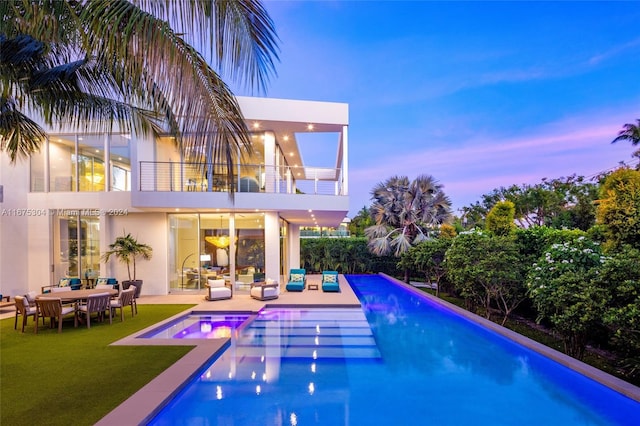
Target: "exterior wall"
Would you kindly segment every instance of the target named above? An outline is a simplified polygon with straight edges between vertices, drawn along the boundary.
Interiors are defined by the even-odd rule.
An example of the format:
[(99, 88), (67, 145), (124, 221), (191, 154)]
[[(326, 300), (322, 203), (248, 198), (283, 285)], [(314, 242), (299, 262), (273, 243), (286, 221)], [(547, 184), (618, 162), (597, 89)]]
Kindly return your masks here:
[(289, 254), (288, 252), (289, 260), (289, 264), (285, 271), (294, 268), (300, 268), (300, 226), (291, 224), (289, 224), (288, 242)]
[[(136, 277), (143, 280), (142, 295), (167, 295), (169, 279), (168, 274), (168, 230), (167, 217), (165, 213), (135, 213), (122, 216), (105, 216), (104, 222), (106, 226), (105, 240), (101, 240), (101, 252), (108, 250), (108, 245), (119, 236), (129, 233), (139, 241), (152, 247), (153, 251), (152, 258), (148, 261), (138, 259), (136, 263)], [(105, 276), (114, 277), (120, 282), (128, 280), (127, 267), (113, 258), (104, 266)]]
[(0, 183), (3, 187), (3, 200), (0, 204), (0, 292), (4, 295), (14, 296), (23, 293), (31, 281), (30, 272), (30, 237), (34, 234), (29, 232), (29, 219), (25, 216), (21, 215), (15, 209), (26, 212), (28, 207), (27, 201), (29, 190), (29, 169), (28, 162), (19, 162), (14, 165), (10, 164), (8, 156), (4, 153), (0, 153)]

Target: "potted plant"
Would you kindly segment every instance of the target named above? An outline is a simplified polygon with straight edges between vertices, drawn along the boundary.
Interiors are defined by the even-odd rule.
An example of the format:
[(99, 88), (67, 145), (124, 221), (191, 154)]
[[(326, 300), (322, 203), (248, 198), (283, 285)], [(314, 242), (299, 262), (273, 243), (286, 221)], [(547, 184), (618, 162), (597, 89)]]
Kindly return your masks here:
[[(136, 259), (141, 258), (148, 261), (152, 255), (152, 248), (148, 245), (139, 242), (129, 233), (119, 237), (109, 246), (109, 250), (102, 255), (102, 259), (106, 264), (113, 255), (125, 265), (126, 263), (129, 281), (122, 281), (122, 289), (126, 289), (131, 285), (136, 286), (135, 298), (139, 297), (143, 281), (136, 278)], [(131, 270), (133, 268), (133, 275)]]

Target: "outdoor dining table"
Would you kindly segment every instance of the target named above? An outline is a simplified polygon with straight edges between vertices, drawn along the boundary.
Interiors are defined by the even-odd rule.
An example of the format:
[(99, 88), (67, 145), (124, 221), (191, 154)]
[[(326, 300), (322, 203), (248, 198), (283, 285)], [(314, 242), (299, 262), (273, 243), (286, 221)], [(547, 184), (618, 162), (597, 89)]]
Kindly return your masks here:
[(79, 290), (75, 290), (58, 292), (51, 292), (38, 295), (36, 299), (43, 297), (60, 298), (63, 303), (76, 302), (86, 300), (89, 296), (94, 294), (109, 293), (112, 297), (118, 295), (118, 290), (110, 289), (83, 289)]

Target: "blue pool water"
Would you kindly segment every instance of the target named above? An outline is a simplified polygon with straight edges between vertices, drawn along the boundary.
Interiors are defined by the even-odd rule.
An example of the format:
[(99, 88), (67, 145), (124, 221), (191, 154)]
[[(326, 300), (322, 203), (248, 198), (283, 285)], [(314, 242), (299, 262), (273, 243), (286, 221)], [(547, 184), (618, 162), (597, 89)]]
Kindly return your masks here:
[(250, 316), (249, 314), (235, 313), (192, 313), (192, 314), (181, 317), (159, 328), (143, 334), (140, 338), (181, 339), (201, 339), (228, 338), (232, 336), (233, 332), (241, 326)]
[(253, 321), (242, 328), (222, 355), (209, 365), (150, 421), (153, 425), (366, 425), (640, 425), (640, 404), (602, 385), (488, 330), (380, 276), (347, 276), (364, 309), (269, 309), (261, 311)]

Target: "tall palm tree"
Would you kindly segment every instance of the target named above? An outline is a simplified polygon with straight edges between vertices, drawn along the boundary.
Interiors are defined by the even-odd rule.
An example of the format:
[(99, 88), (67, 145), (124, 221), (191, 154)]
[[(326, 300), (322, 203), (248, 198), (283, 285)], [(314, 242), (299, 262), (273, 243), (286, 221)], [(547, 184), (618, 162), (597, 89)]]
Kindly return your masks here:
[[(259, 0), (199, 0), (185, 1), (163, 0), (87, 0), (83, 1), (33, 0), (2, 0), (0, 4), (0, 81), (0, 150), (6, 152), (13, 162), (38, 150), (46, 132), (37, 124), (40, 120), (49, 125), (61, 120), (91, 132), (123, 131), (157, 135), (161, 132), (171, 133), (184, 152), (201, 152), (203, 161), (228, 163), (228, 174), (233, 175), (233, 156), (240, 147), (250, 151), (249, 133), (236, 100), (220, 74), (224, 74), (253, 90), (264, 90), (270, 76), (275, 73), (274, 62), (277, 58), (277, 38), (273, 23)], [(206, 57), (197, 50), (194, 45), (204, 48)]]
[[(394, 176), (376, 185), (371, 192), (374, 201), (369, 211), (376, 224), (365, 229), (365, 235), (369, 240), (368, 245), (371, 252), (377, 255), (388, 255), (392, 253), (397, 257), (410, 249), (414, 245), (428, 239), (440, 224), (452, 222), (451, 201), (442, 190), (443, 186), (430, 175), (422, 175), (410, 182), (407, 176)], [(409, 283), (409, 271), (405, 269), (405, 281)]]
[(451, 222), (452, 214), (450, 209), (451, 201), (442, 191), (442, 187), (431, 175), (422, 175), (410, 182), (407, 176), (394, 176), (376, 185), (371, 192), (374, 201), (370, 208), (370, 213), (376, 224), (365, 229), (365, 234), (369, 239), (369, 248), (375, 255), (386, 255), (391, 254), (399, 256), (413, 245), (425, 240), (437, 229), (438, 225)]

